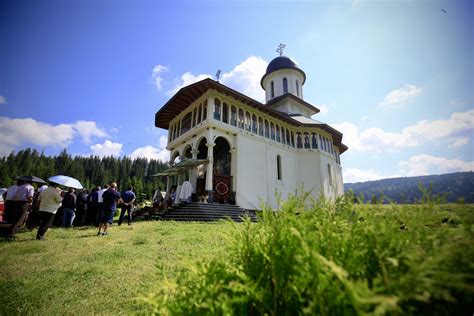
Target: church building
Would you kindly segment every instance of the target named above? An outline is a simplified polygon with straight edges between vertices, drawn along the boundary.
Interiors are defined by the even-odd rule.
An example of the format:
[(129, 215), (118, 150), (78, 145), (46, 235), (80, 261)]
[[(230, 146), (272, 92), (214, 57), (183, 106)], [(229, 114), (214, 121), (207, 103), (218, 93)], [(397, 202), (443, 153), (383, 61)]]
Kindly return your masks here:
[(341, 168), (340, 155), (348, 149), (342, 142), (342, 133), (326, 124), (312, 118), (320, 110), (304, 100), (303, 88), (306, 80), (306, 73), (290, 58), (280, 55), (270, 62), (261, 80), (261, 86), (265, 90), (266, 100), (265, 105), (212, 79), (205, 79), (182, 88), (155, 114), (155, 127), (168, 130), (168, 146), (171, 168), (162, 173), (168, 176), (167, 191), (173, 185), (179, 186), (187, 179), (192, 183), (194, 200), (211, 203), (231, 203), (246, 209), (261, 209), (261, 202), (277, 207), (277, 193), (284, 199), (290, 194), (303, 190), (310, 192), (316, 198), (323, 196), (332, 199), (344, 193)]

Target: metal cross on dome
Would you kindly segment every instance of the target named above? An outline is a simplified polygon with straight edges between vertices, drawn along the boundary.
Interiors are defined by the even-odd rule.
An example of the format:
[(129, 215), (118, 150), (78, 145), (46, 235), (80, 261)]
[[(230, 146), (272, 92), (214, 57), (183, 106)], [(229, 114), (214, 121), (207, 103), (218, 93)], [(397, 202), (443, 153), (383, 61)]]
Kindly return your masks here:
[(280, 43), (276, 50), (277, 54), (278, 52), (280, 56), (282, 56), (284, 48), (286, 47), (286, 44), (284, 44)]
[(221, 74), (221, 70), (219, 68), (216, 74), (216, 81), (219, 82), (220, 74)]

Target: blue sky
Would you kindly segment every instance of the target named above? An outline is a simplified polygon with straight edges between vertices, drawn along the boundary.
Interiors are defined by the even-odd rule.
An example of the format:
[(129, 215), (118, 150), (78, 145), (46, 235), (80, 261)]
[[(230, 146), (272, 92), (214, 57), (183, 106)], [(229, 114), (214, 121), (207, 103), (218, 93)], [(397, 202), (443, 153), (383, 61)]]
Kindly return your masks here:
[(37, 1), (1, 1), (0, 9), (0, 156), (27, 147), (38, 148), (48, 154), (56, 154), (64, 148), (74, 155), (122, 155), (166, 158), (166, 131), (154, 128), (154, 114), (178, 88), (222, 70), (222, 82), (259, 100), (265, 98), (259, 83), (268, 62), (278, 55), (274, 50), (280, 42), (286, 44), (285, 54), (296, 60), (307, 76), (304, 91), (305, 100), (323, 110), (314, 117), (342, 131), (349, 150), (341, 156), (345, 182), (361, 181), (396, 176), (406, 176), (474, 170), (473, 152), (474, 110), (474, 7), (472, 1), (306, 1), (302, 2), (286, 1), (229, 2), (217, 1)]

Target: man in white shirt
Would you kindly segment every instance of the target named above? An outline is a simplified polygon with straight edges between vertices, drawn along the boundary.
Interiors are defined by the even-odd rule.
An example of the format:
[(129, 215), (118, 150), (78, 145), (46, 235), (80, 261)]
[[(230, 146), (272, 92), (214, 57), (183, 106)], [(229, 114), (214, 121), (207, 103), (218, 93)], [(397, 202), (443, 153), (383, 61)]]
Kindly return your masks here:
[(37, 240), (44, 240), (44, 236), (48, 228), (52, 226), (54, 219), (56, 213), (61, 204), (62, 199), (61, 194), (61, 190), (59, 189), (57, 184), (52, 183), (49, 187), (43, 190), (38, 197), (39, 207), (38, 217), (39, 217), (39, 225), (38, 231), (36, 237)]
[(31, 183), (26, 182), (22, 180), (17, 180), (16, 185), (11, 186), (7, 191), (5, 204), (5, 208), (4, 217), (6, 221), (12, 224), (12, 225), (8, 234), (7, 239), (12, 240), (14, 239), (16, 234), (20, 228), (23, 224), (28, 213), (29, 208), (33, 201), (34, 189)]

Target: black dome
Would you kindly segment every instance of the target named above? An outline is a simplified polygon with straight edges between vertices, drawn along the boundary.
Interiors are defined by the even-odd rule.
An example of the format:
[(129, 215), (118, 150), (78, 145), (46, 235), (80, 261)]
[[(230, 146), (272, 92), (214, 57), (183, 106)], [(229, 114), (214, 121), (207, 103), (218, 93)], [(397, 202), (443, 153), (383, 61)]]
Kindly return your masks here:
[(306, 77), (305, 73), (299, 67), (295, 62), (288, 57), (284, 56), (279, 56), (275, 58), (268, 64), (265, 75), (262, 77), (261, 82), (262, 88), (263, 86), (263, 81), (266, 76), (275, 71), (283, 69), (293, 69), (299, 71), (303, 76), (303, 83), (301, 84), (304, 84)]

